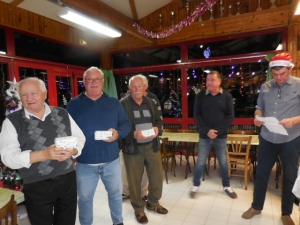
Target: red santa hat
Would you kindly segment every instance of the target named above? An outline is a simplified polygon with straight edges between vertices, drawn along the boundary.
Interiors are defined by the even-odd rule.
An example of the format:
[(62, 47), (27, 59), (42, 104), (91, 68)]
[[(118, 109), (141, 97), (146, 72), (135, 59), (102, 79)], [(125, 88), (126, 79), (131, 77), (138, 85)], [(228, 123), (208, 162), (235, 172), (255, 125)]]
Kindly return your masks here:
[(281, 53), (276, 55), (270, 60), (269, 65), (270, 69), (272, 67), (280, 66), (287, 67), (294, 67), (294, 63), (293, 65), (291, 57), (289, 53)]

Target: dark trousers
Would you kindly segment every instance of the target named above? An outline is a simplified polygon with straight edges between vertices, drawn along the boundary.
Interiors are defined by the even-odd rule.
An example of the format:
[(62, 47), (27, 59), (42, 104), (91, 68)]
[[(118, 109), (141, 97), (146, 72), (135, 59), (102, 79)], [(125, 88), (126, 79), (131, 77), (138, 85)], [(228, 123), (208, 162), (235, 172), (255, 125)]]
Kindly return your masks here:
[(297, 177), (299, 155), (300, 149), (300, 136), (291, 141), (285, 143), (279, 144), (275, 144), (267, 141), (260, 136), (259, 139), (259, 146), (258, 163), (255, 176), (254, 197), (252, 207), (257, 210), (262, 210), (264, 203), (270, 174), (275, 163), (279, 156), (282, 165), (283, 175), (282, 198), (282, 202), (281, 209), (283, 215), (289, 215), (292, 213), (294, 198), (295, 198), (292, 192), (293, 185)]
[(25, 198), (25, 203), (28, 215), (31, 225), (74, 225), (76, 220), (77, 196), (76, 175), (75, 171), (66, 174), (55, 178), (28, 184), (24, 184), (24, 188), (23, 190)]

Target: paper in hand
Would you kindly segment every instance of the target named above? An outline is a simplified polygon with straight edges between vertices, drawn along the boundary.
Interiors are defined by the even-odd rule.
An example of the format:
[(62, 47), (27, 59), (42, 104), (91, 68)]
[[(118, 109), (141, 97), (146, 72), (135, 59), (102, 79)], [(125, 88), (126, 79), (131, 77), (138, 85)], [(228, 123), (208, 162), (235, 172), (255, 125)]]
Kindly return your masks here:
[(287, 131), (286, 130), (279, 122), (275, 117), (264, 117), (256, 116), (256, 119), (265, 123), (263, 124), (270, 132), (277, 133), (283, 135), (288, 135)]

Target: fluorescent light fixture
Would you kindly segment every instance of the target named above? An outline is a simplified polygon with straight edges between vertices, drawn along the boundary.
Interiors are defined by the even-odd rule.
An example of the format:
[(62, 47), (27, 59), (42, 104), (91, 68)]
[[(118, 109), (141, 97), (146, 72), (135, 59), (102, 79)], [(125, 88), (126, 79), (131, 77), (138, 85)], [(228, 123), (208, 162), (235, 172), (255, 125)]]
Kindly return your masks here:
[(0, 54), (4, 54), (5, 56), (6, 52), (2, 51), (0, 51)]
[(282, 44), (279, 44), (276, 49), (277, 50), (282, 50), (283, 48), (282, 49)]
[(157, 78), (157, 76), (155, 75), (151, 75), (150, 73), (149, 77), (152, 77)]
[(300, 13), (300, 2), (299, 2), (295, 12), (295, 15), (299, 15)]
[(90, 29), (98, 33), (109, 36), (110, 37), (120, 37), (122, 33), (119, 31), (106, 25), (88, 17), (87, 16), (75, 11), (68, 8), (58, 12), (57, 15), (60, 17), (69, 21)]
[(177, 63), (181, 63), (181, 60), (176, 60)]
[(210, 70), (207, 69), (202, 72), (209, 73), (210, 73)]

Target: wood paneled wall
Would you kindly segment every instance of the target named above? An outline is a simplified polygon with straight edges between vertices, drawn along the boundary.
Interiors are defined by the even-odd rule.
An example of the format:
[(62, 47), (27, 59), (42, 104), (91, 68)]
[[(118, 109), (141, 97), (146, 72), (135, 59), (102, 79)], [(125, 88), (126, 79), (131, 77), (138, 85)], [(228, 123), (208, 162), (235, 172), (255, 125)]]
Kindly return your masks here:
[(8, 3), (0, 1), (0, 25), (2, 25), (37, 35), (45, 37), (61, 42), (69, 43), (70, 44), (79, 45), (80, 39), (85, 39), (88, 43), (88, 47), (98, 50), (105, 49), (108, 43), (105, 38), (101, 38), (91, 33), (80, 30), (58, 22), (39, 15), (17, 7), (11, 9)]
[[(159, 15), (161, 15), (161, 27), (166, 29), (171, 26), (171, 12), (174, 12), (173, 21), (174, 25), (185, 19), (189, 15), (193, 12), (199, 3), (204, 2), (204, 0), (198, 1), (200, 0), (196, 0), (189, 2), (189, 12), (186, 6), (180, 7), (175, 3), (173, 2), (157, 10), (146, 17), (140, 20), (139, 19), (139, 24), (143, 26), (146, 29), (152, 30), (159, 29), (160, 27), (159, 19)], [(230, 11), (231, 15), (233, 16), (237, 14), (239, 7), (239, 13), (243, 14), (251, 12), (256, 12), (258, 7), (258, 0), (221, 0), (224, 11), (223, 10), (224, 17), (228, 17)], [(220, 18), (220, 14), (221, 14), (220, 10), (221, 6), (220, 4), (220, 0), (217, 0), (217, 3), (213, 7), (213, 16), (215, 19)], [(280, 7), (289, 5), (291, 1), (289, 0), (276, 0), (276, 7)], [(261, 6), (262, 10), (270, 9), (271, 5), (269, 0), (261, 0)], [(208, 9), (202, 16), (202, 20), (206, 21), (210, 19), (211, 12)], [(237, 2), (240, 3), (238, 8)], [(229, 6), (232, 8), (229, 11)]]

